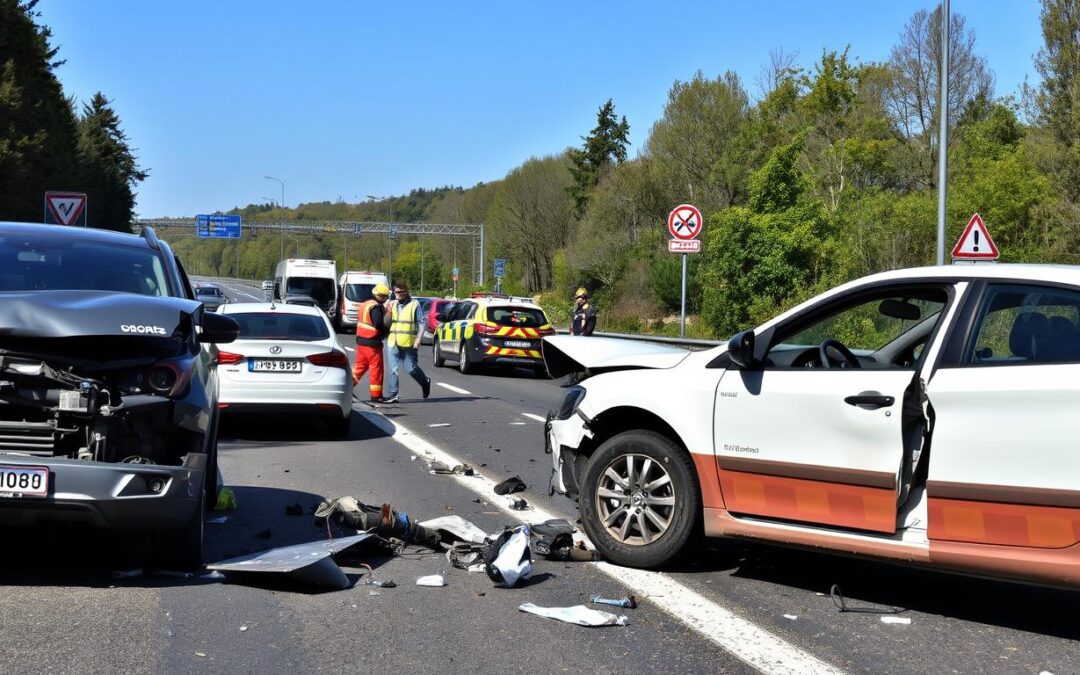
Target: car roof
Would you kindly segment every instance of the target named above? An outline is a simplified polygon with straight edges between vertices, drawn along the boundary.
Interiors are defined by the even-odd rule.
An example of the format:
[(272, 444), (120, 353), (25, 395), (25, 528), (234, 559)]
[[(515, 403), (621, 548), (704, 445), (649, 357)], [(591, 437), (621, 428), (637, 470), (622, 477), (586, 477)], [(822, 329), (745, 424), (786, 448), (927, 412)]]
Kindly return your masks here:
[(276, 303), (267, 303), (230, 303), (223, 306), (221, 311), (224, 313), (271, 313), (322, 316), (324, 312), (319, 308), (305, 305)]
[(524, 301), (505, 298), (469, 298), (465, 300), (470, 300), (486, 307), (521, 307), (531, 309), (537, 309), (542, 311), (542, 307), (531, 301)]
[(1018, 279), (1023, 280), (1080, 284), (1080, 266), (1072, 265), (1009, 263), (954, 264), (949, 265), (931, 266), (901, 269), (883, 272), (858, 279), (859, 283), (875, 281), (906, 280), (913, 280), (934, 278), (959, 279), (971, 278), (984, 279)]
[(26, 223), (7, 221), (0, 221), (0, 234), (7, 235), (17, 235), (24, 234), (30, 236), (52, 238), (63, 240), (77, 239), (118, 245), (137, 246), (145, 248), (151, 248), (146, 239), (139, 235), (96, 228), (90, 228), (34, 223)]

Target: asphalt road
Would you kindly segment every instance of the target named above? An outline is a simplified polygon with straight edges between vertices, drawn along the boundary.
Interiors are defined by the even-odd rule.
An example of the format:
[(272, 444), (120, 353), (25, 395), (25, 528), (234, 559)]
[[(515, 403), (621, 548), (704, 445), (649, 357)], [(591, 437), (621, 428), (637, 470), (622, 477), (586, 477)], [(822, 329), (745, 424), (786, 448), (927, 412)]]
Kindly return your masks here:
[[(819, 672), (828, 667), (847, 672), (1080, 672), (1079, 594), (903, 568), (875, 562), (738, 542), (710, 541), (680, 566), (660, 573), (637, 573), (599, 564), (538, 560), (530, 583), (514, 589), (495, 588), (487, 576), (450, 568), (443, 557), (415, 546), (396, 558), (372, 549), (366, 559), (379, 579), (396, 581), (398, 588), (369, 587), (362, 567), (345, 568), (355, 583), (347, 590), (318, 592), (298, 585), (143, 576), (115, 579), (112, 572), (139, 565), (139, 541), (91, 532), (51, 530), (0, 532), (7, 542), (0, 581), (0, 660), (9, 672), (303, 672), (316, 671), (461, 672), (751, 672), (745, 655), (757, 653), (756, 668), (771, 672)], [(229, 419), (221, 431), (221, 469), (239, 504), (224, 523), (207, 525), (207, 559), (216, 560), (248, 551), (326, 538), (306, 513), (324, 497), (351, 495), (369, 504), (386, 502), (418, 519), (457, 513), (490, 533), (549, 514), (576, 520), (576, 505), (560, 496), (548, 496), (550, 458), (543, 453), (542, 416), (562, 399), (558, 383), (517, 371), (463, 375), (450, 368), (434, 369), (426, 346), (420, 363), (436, 383), (428, 400), (421, 400), (418, 385), (404, 377), (401, 403), (375, 408), (357, 404), (347, 441), (328, 440), (319, 423), (292, 419)], [(594, 593), (614, 598), (630, 592), (643, 601), (637, 609), (618, 610), (630, 618), (630, 625), (586, 629), (518, 612), (523, 601), (548, 606), (585, 605)], [(482, 478), (430, 475), (423, 450), (447, 454), (478, 469)], [(531, 511), (511, 511), (489, 485), (513, 474), (522, 477)], [(416, 577), (446, 571), (447, 587), (416, 587)], [(850, 605), (867, 611), (839, 612), (828, 594), (836, 584)], [(306, 515), (287, 516), (284, 507), (300, 503)], [(910, 619), (910, 624), (885, 624), (882, 616)], [(236, 288), (231, 293), (259, 296), (261, 291)], [(731, 642), (729, 629), (750, 626)]]

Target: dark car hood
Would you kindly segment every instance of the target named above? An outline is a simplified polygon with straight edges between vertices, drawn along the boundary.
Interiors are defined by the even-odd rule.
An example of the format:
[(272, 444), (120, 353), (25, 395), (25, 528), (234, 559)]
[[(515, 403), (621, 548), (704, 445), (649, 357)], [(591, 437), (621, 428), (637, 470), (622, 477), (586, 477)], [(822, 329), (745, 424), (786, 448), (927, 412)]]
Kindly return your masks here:
[(170, 337), (183, 325), (203, 309), (199, 302), (177, 298), (149, 296), (108, 291), (86, 291), (65, 290), (57, 291), (0, 292), (0, 337), (55, 338), (116, 335), (121, 336), (151, 336)]

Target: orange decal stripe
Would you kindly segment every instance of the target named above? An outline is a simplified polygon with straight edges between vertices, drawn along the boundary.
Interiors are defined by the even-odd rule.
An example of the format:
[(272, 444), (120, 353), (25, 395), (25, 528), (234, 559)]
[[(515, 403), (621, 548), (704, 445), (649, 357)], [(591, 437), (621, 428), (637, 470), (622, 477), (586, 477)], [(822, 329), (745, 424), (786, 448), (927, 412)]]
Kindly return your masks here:
[(1042, 548), (1064, 548), (1080, 543), (1080, 508), (1054, 507), (934, 498), (928, 500), (928, 535), (931, 540), (936, 540)]
[(895, 508), (896, 496), (895, 490), (792, 478), (719, 469), (719, 481), (726, 508), (731, 512), (818, 523), (890, 533), (895, 532), (896, 514)]

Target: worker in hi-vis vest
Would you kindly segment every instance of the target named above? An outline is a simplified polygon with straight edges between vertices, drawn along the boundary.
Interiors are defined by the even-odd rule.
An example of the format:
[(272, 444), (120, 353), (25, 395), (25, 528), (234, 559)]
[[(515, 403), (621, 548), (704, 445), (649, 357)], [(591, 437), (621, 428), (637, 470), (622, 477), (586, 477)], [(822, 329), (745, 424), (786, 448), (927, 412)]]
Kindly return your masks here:
[(397, 402), (399, 398), (399, 366), (403, 361), (406, 370), (421, 387), (423, 398), (429, 398), (431, 382), (418, 364), (418, 351), (425, 318), (419, 302), (410, 296), (407, 284), (403, 282), (394, 282), (394, 292), (396, 299), (392, 304), (390, 328), (388, 341), (389, 365), (386, 393), (383, 400), (387, 403)]
[(390, 290), (385, 284), (379, 283), (372, 288), (372, 297), (362, 303), (358, 311), (356, 334), (356, 357), (352, 372), (354, 387), (367, 371), (369, 379), (369, 390), (371, 403), (383, 402), (383, 382), (384, 366), (383, 359), (384, 341), (390, 330), (385, 319), (386, 310), (384, 306), (390, 296)]

